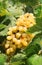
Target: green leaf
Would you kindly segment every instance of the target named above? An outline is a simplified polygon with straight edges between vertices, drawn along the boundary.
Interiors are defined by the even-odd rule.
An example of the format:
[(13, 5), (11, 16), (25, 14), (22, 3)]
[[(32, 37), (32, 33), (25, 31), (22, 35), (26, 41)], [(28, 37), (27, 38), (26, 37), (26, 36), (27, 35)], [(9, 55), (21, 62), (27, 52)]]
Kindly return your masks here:
[(4, 65), (5, 61), (6, 63), (7, 57), (5, 54), (0, 54), (0, 65)]
[(17, 54), (11, 57), (10, 61), (12, 65), (15, 65), (13, 64), (18, 65), (24, 65), (25, 63), (26, 55), (22, 53), (17, 53)]
[[(8, 29), (10, 26), (14, 26), (16, 21), (16, 18), (18, 18), (20, 15), (24, 14), (24, 12), (23, 9), (24, 7), (22, 3), (18, 1), (14, 3), (14, 1), (10, 0), (3, 1), (0, 3), (0, 7), (1, 9), (0, 9), (0, 14), (2, 16), (6, 15), (6, 18), (1, 23), (4, 23), (4, 24), (6, 23), (6, 24), (9, 23), (6, 28), (0, 32), (0, 35), (4, 36), (4, 35), (7, 35), (7, 31), (8, 31)], [(4, 2), (6, 7), (3, 6)], [(7, 19), (11, 20), (8, 22)], [(13, 3), (14, 3), (14, 4)]]
[(42, 49), (42, 33), (40, 33), (36, 35), (32, 41), (32, 44), (39, 44)]
[(27, 65), (42, 65), (42, 56), (40, 56), (36, 54), (27, 59)]
[(15, 65), (13, 64), (17, 65), (20, 65), (21, 61), (19, 61), (11, 63), (11, 65)]
[(38, 28), (36, 24), (35, 26), (32, 27), (27, 30), (27, 34), (28, 32), (32, 33), (41, 31), (39, 27)]
[(25, 65), (25, 62), (21, 61), (17, 61), (9, 64), (13, 65)]
[(26, 58), (26, 55), (21, 53), (18, 53), (11, 58), (11, 62), (18, 61), (22, 60)]
[(0, 36), (7, 36), (8, 28), (6, 27), (5, 29), (0, 32)]
[(10, 27), (14, 26), (16, 21), (16, 18), (12, 16), (6, 16), (2, 22), (0, 23), (2, 23), (6, 25), (7, 25), (4, 29), (0, 31), (0, 35), (2, 36), (6, 36), (9, 28)]
[(6, 10), (6, 5), (5, 0), (1, 0), (3, 1), (0, 1), (0, 16), (9, 15), (9, 13), (7, 9)]
[(4, 29), (6, 26), (7, 25), (1, 24), (0, 25), (0, 30)]
[(34, 9), (34, 13), (36, 17), (42, 17), (42, 3), (41, 5), (37, 5)]
[(42, 32), (42, 17), (40, 18), (36, 18), (36, 21), (38, 29), (40, 29)]
[(34, 5), (38, 4), (38, 0), (18, 0), (21, 2), (27, 4), (34, 6)]
[(42, 5), (42, 0), (40, 0), (39, 1)]
[(27, 49), (24, 50), (27, 56), (29, 57), (33, 55), (33, 54), (37, 54), (41, 48), (39, 44), (34, 44), (30, 43), (30, 45), (25, 48)]
[(15, 4), (13, 5), (11, 4), (14, 2), (10, 1), (11, 3), (9, 3), (9, 0), (6, 5), (7, 5), (7, 9), (10, 13), (12, 16), (18, 17), (23, 14), (24, 14), (23, 7), (24, 7), (22, 3), (20, 2), (15, 2)]

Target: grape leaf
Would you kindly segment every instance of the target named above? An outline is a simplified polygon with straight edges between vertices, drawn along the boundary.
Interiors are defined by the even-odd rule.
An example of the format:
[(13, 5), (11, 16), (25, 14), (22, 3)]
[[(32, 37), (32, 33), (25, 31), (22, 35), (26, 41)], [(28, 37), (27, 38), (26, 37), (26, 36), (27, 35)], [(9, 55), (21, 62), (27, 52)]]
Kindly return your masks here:
[(42, 49), (42, 33), (40, 33), (36, 35), (32, 41), (32, 44), (39, 44)]
[(25, 62), (21, 61), (17, 61), (9, 64), (13, 65), (25, 65)]
[(33, 55), (33, 54), (37, 54), (41, 48), (39, 44), (34, 44), (30, 43), (29, 46), (27, 46), (25, 50), (24, 50), (28, 58), (29, 57)]
[[(9, 0), (5, 0), (7, 1), (3, 0), (4, 2), (1, 2), (2, 5), (0, 5), (0, 9), (1, 7), (0, 12), (0, 16), (4, 16), (5, 15), (6, 16), (3, 21), (0, 22), (6, 24), (8, 23), (7, 27), (5, 29), (1, 31), (0, 30), (0, 35), (5, 36), (3, 35), (7, 35), (8, 28), (11, 26), (14, 26), (16, 21), (16, 18), (23, 14), (24, 14), (23, 7), (24, 7), (22, 3), (18, 2), (19, 3), (15, 2), (14, 6), (13, 3), (13, 1)], [(5, 5), (6, 7), (3, 6), (3, 5), (5, 2)], [(7, 20), (8, 18), (8, 22)]]
[(27, 65), (42, 65), (42, 56), (40, 56), (36, 54), (34, 55), (33, 55), (29, 58), (27, 60)]
[(0, 65), (4, 65), (5, 61), (6, 63), (7, 57), (5, 54), (0, 54)]
[(2, 24), (0, 24), (0, 31), (6, 27), (6, 25)]
[(18, 61), (22, 60), (26, 58), (26, 55), (21, 53), (18, 53), (11, 58), (11, 62)]
[(38, 5), (34, 8), (34, 12), (35, 16), (41, 18), (42, 16), (42, 5)]

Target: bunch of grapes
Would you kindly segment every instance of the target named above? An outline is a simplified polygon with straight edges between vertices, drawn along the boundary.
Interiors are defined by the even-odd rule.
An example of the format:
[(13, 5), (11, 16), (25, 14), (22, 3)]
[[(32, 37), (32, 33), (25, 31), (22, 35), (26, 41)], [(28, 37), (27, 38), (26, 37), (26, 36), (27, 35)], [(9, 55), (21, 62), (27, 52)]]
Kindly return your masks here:
[(16, 23), (17, 26), (26, 26), (24, 27), (29, 28), (35, 25), (36, 24), (34, 15), (31, 13), (27, 13), (25, 14), (21, 16), (20, 15), (20, 19), (19, 17)]
[[(29, 28), (34, 25), (35, 23), (34, 17), (32, 13), (31, 15), (29, 13), (27, 13), (24, 15), (23, 16), (20, 16), (20, 18), (17, 20), (16, 25), (12, 27), (9, 28), (9, 31), (7, 32), (7, 38), (6, 39), (8, 39), (6, 40), (5, 49), (6, 49), (6, 54), (10, 55), (10, 54), (15, 53), (16, 49), (22, 49), (25, 48), (26, 46), (29, 45), (30, 41), (32, 40), (33, 37), (33, 34), (28, 34), (26, 32), (28, 28)], [(31, 19), (31, 18), (33, 18)], [(29, 15), (30, 15), (30, 16)], [(32, 16), (32, 17), (31, 16)], [(30, 19), (30, 20), (29, 20)], [(29, 25), (29, 26), (28, 26)]]

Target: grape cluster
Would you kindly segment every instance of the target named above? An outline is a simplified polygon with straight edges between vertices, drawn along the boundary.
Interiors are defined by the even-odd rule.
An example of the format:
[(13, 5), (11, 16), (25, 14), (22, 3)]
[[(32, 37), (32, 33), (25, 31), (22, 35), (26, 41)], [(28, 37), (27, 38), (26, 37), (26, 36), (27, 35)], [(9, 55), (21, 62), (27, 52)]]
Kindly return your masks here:
[(20, 15), (20, 19), (19, 17), (16, 23), (17, 26), (26, 26), (24, 27), (29, 28), (36, 24), (34, 15), (31, 13), (27, 13), (25, 14), (21, 16)]
[[(26, 46), (29, 45), (29, 43), (32, 39), (33, 38), (33, 34), (28, 34), (26, 32), (28, 28), (29, 27), (33, 26), (35, 23), (33, 18), (31, 19), (31, 16), (33, 17), (32, 13), (31, 16), (28, 18), (27, 15), (29, 16), (29, 13), (27, 13), (24, 15), (23, 16), (20, 16), (20, 18), (17, 20), (16, 25), (12, 27), (9, 28), (9, 31), (7, 32), (7, 38), (6, 38), (7, 40), (6, 40), (5, 49), (6, 49), (6, 54), (10, 55), (9, 54), (12, 54), (14, 52), (15, 53), (16, 49), (22, 49), (25, 48)], [(30, 20), (31, 22), (33, 22), (33, 23), (26, 23), (30, 21), (27, 21), (27, 19), (29, 20), (30, 17)], [(23, 24), (25, 20), (25, 24)], [(25, 16), (25, 19), (24, 16)], [(26, 25), (28, 25), (26, 26)], [(30, 26), (30, 25), (32, 25)], [(27, 19), (26, 18), (27, 18)], [(32, 19), (33, 19), (33, 20)], [(29, 26), (28, 26), (29, 25)]]

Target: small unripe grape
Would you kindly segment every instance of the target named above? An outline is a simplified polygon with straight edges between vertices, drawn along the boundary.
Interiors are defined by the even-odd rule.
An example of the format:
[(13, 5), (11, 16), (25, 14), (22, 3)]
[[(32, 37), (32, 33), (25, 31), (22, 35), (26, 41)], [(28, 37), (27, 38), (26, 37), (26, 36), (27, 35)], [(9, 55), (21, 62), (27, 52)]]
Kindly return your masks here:
[(25, 34), (24, 32), (22, 35), (23, 38), (26, 38), (27, 36), (26, 32)]
[(14, 45), (12, 46), (15, 51), (16, 49), (16, 45)]
[(29, 44), (25, 41), (23, 39), (22, 42), (21, 42), (24, 47), (25, 47)]
[(23, 16), (26, 18), (30, 16), (29, 15), (31, 14), (27, 13)]
[(28, 43), (31, 39), (30, 37), (27, 37), (27, 38)]
[(9, 44), (7, 42), (5, 45), (5, 48), (8, 48), (9, 46)]
[(9, 27), (9, 31), (12, 31), (12, 27)]
[(22, 47), (22, 44), (18, 44), (17, 47), (19, 49), (23, 48)]
[(20, 18), (22, 17), (20, 17), (17, 21), (16, 24), (17, 26), (21, 26), (23, 23), (23, 19), (21, 19), (25, 17)]
[(19, 30), (20, 32), (24, 29), (23, 28), (22, 26), (19, 26)]
[(10, 44), (10, 40), (9, 42), (7, 39), (6, 44)]
[(23, 40), (27, 41), (27, 38), (23, 38), (20, 40), (24, 39)]
[(28, 42), (29, 41), (33, 38), (32, 34), (28, 34), (27, 37)]
[(15, 34), (12, 34), (12, 38), (15, 38)]
[(10, 52), (13, 52), (14, 51), (13, 48), (9, 48)]
[(27, 28), (25, 27), (23, 27), (23, 31), (26, 32), (27, 30)]
[(16, 38), (20, 38), (21, 34), (22, 33), (16, 33)]
[(8, 35), (12, 35), (12, 31), (8, 31), (7, 34)]
[(9, 56), (10, 52), (10, 49), (7, 49), (6, 51), (6, 55), (7, 53)]
[(13, 27), (12, 28), (13, 33), (17, 32), (17, 26), (15, 26)]
[(26, 32), (27, 30), (27, 28), (25, 27), (19, 26), (19, 31), (22, 32)]
[(21, 44), (21, 40), (17, 40), (15, 43), (15, 45), (17, 45)]
[(13, 43), (14, 43), (18, 40), (16, 38), (13, 38)]
[(12, 40), (12, 36), (7, 36), (7, 40), (10, 40), (8, 41)]
[(30, 12), (30, 17), (35, 18), (33, 14), (31, 13)]

